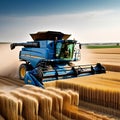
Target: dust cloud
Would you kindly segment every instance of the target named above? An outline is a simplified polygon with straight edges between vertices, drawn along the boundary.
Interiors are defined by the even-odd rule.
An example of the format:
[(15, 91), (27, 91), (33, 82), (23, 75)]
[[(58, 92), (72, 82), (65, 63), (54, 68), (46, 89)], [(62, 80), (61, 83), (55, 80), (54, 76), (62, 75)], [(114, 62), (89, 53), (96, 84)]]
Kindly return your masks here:
[(86, 48), (87, 47), (83, 46), (82, 47), (81, 51), (80, 49), (81, 53), (80, 51), (81, 55), (80, 61), (78, 61), (76, 62), (75, 60), (74, 64), (77, 65), (84, 65), (93, 64), (93, 60), (92, 60), (94, 56), (93, 55), (91, 50)]
[(13, 50), (10, 49), (10, 44), (0, 44), (0, 76), (12, 77), (13, 78), (18, 78), (18, 68), (20, 63), (19, 60), (19, 52), (20, 48), (16, 48)]
[(81, 50), (81, 58), (80, 63), (83, 64), (90, 64), (91, 63), (91, 59), (93, 56), (92, 57), (92, 53), (89, 48), (88, 50), (84, 45), (83, 48)]

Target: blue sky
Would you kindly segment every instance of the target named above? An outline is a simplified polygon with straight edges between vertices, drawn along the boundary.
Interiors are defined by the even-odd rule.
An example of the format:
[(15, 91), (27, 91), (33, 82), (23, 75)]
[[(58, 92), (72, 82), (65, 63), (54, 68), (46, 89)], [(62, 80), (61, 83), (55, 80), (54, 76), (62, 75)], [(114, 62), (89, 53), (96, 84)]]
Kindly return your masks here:
[(119, 16), (120, 10), (120, 0), (0, 0), (0, 42), (20, 42), (24, 41), (31, 40), (29, 33), (32, 33), (40, 31), (54, 30), (72, 34), (71, 39), (75, 38), (76, 39), (83, 43), (90, 42), (120, 42), (120, 37), (119, 33), (120, 29), (120, 14)]

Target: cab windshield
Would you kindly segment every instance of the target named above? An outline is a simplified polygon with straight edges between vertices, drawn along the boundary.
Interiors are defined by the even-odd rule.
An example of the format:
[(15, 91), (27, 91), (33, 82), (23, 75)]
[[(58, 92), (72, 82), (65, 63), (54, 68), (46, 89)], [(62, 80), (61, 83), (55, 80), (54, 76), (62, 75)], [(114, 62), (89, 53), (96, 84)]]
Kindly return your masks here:
[(62, 41), (64, 42), (57, 42), (56, 47), (56, 58), (66, 60), (72, 60), (73, 56), (74, 49), (75, 43), (74, 42), (66, 41), (68, 42)]

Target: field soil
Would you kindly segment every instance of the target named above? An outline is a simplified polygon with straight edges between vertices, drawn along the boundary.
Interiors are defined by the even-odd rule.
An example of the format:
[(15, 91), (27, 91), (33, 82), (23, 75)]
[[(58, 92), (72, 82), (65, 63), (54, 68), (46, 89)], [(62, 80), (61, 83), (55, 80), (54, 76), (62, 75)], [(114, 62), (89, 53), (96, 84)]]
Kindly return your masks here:
[(90, 55), (88, 55), (92, 57), (89, 57), (89, 61), (92, 62), (100, 62), (98, 63), (113, 65), (120, 66), (120, 48), (106, 48), (102, 49), (89, 49), (90, 53), (89, 51)]

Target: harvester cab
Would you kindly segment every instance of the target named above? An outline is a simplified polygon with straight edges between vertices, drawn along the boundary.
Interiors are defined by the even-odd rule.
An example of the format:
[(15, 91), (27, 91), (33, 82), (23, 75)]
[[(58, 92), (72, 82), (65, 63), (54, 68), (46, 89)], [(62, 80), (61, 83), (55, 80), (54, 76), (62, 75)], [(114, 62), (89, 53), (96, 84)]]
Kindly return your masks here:
[[(71, 62), (74, 61), (79, 61), (80, 59), (80, 53), (81, 45), (79, 42), (78, 44), (76, 40), (69, 40), (67, 39), (71, 36), (69, 34), (65, 34), (60, 32), (52, 31), (49, 31), (45, 32), (39, 32), (34, 34), (30, 34), (33, 40), (32, 42), (20, 43), (13, 43), (10, 45), (11, 49), (13, 49), (17, 46), (24, 46), (21, 50), (18, 58), (26, 63), (21, 64), (19, 68), (19, 75), (20, 79), (24, 79), (25, 81), (25, 83), (33, 84), (41, 87), (41, 85), (43, 85), (42, 81), (47, 81), (55, 79), (70, 77), (75, 77), (82, 74), (83, 73), (88, 73), (92, 74), (99, 73), (105, 73), (105, 68), (99, 63), (95, 65), (83, 65), (73, 66), (75, 65)], [(40, 86), (39, 84), (40, 82)]]

